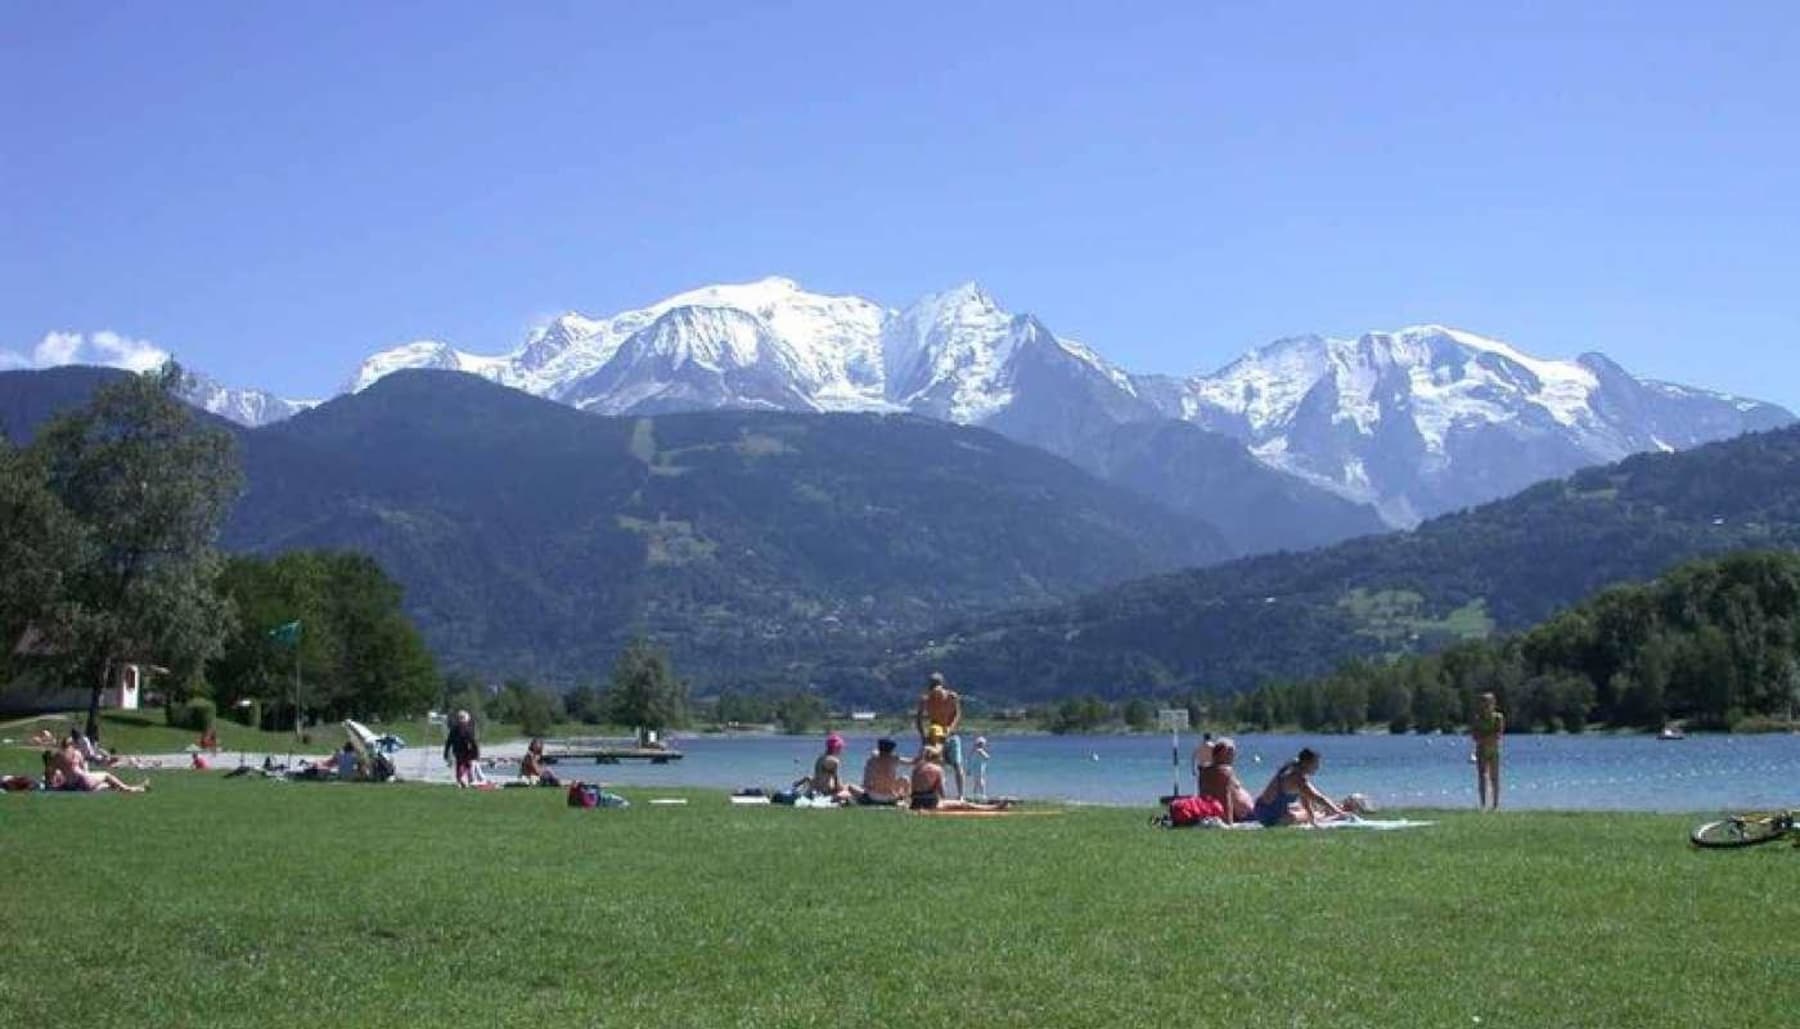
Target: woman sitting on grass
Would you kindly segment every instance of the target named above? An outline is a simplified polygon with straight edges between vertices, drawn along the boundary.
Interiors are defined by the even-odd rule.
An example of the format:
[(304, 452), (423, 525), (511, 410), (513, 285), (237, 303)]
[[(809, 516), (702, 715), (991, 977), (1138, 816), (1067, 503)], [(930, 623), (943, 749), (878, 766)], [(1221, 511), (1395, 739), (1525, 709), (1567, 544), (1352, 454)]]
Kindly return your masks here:
[(1301, 824), (1314, 825), (1328, 819), (1343, 817), (1347, 813), (1314, 786), (1312, 777), (1320, 767), (1320, 755), (1311, 748), (1303, 748), (1294, 760), (1282, 765), (1257, 799), (1252, 810), (1252, 817), (1266, 827)]
[(811, 774), (794, 781), (793, 788), (804, 791), (804, 795), (815, 798), (823, 797), (840, 804), (848, 804), (852, 799), (852, 791), (841, 781), (841, 759), (846, 745), (843, 737), (834, 732), (829, 734), (825, 741), (825, 753), (816, 759)]
[(1252, 820), (1255, 802), (1235, 771), (1236, 746), (1231, 738), (1221, 738), (1213, 744), (1209, 761), (1201, 769), (1199, 776), (1199, 795), (1216, 800), (1224, 809), (1226, 822), (1241, 822)]
[(1011, 801), (1006, 800), (990, 803), (979, 803), (967, 800), (946, 798), (943, 793), (943, 747), (929, 744), (914, 761), (911, 779), (910, 809), (917, 811), (1000, 811), (1009, 808)]
[(110, 772), (93, 772), (80, 765), (72, 765), (64, 756), (52, 751), (44, 751), (45, 789), (78, 792), (97, 792), (111, 790), (126, 793), (145, 793), (149, 787), (148, 781), (135, 786), (125, 782)]
[(520, 762), (519, 776), (528, 786), (560, 786), (558, 778), (548, 767), (544, 758), (544, 743), (542, 738), (534, 737), (530, 742), (525, 753)]

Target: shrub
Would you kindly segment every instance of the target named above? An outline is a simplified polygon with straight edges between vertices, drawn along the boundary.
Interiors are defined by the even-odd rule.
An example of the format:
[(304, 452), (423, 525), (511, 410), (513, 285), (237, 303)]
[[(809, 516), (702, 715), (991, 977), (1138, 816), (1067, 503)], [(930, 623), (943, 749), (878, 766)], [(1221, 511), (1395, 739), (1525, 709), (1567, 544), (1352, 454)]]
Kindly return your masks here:
[(212, 730), (216, 726), (217, 714), (216, 705), (210, 699), (198, 698), (189, 701), (186, 705), (186, 716), (184, 722), (187, 728), (200, 732)]

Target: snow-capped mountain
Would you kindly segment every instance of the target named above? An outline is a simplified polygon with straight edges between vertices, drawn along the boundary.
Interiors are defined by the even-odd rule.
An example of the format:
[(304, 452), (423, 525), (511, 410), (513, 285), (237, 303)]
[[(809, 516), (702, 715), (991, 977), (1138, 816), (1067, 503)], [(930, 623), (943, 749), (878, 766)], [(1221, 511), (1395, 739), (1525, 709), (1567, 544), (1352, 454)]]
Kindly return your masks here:
[(181, 392), (182, 398), (190, 404), (243, 426), (253, 428), (283, 420), (316, 405), (317, 401), (289, 400), (260, 389), (244, 389), (228, 387), (206, 376), (188, 370), (185, 374)]
[(969, 283), (894, 310), (859, 297), (812, 294), (790, 279), (770, 278), (750, 283), (709, 286), (602, 319), (570, 313), (533, 332), (517, 350), (481, 356), (433, 340), (411, 343), (371, 356), (345, 386), (357, 391), (394, 370), (420, 367), (457, 369), (598, 413), (625, 414), (716, 408), (907, 412), (964, 424), (979, 424), (1100, 469), (1114, 427), (1165, 418), (1178, 418), (1237, 439), (1265, 465), (1377, 510), (1390, 525), (1405, 526), (1432, 515), (1505, 495), (1537, 481), (1644, 450), (1680, 448), (1793, 420), (1779, 407), (1682, 386), (1637, 380), (1598, 353), (1567, 361), (1537, 359), (1500, 341), (1437, 325), (1374, 333), (1352, 340), (1305, 336), (1270, 343), (1213, 374), (1185, 379), (1127, 374), (1081, 343), (1058, 336), (1034, 315), (1010, 313), (978, 286)]
[(1428, 325), (1346, 339), (1306, 336), (1281, 340), (1259, 349), (1211, 375), (1156, 386), (1155, 399), (1166, 413), (1238, 438), (1265, 462), (1354, 499), (1374, 504), (1391, 525), (1410, 525), (1427, 516), (1490, 500), (1585, 465), (1612, 462), (1637, 451), (1677, 449), (1794, 420), (1790, 413), (1773, 405), (1692, 388), (1637, 380), (1601, 354), (1586, 354), (1574, 361), (1539, 360), (1500, 341), (1444, 326)]
[(588, 410), (616, 414), (717, 407), (766, 407), (826, 411), (907, 411), (965, 424), (982, 424), (1012, 404), (1017, 355), (1030, 343), (1056, 347), (1072, 362), (1131, 396), (1131, 379), (1081, 344), (1059, 339), (1034, 318), (1008, 313), (974, 283), (927, 297), (905, 310), (891, 310), (859, 297), (811, 294), (789, 279), (776, 277), (745, 284), (710, 286), (674, 296), (647, 307), (600, 319), (569, 313), (533, 333), (519, 349), (499, 356), (476, 355), (433, 340), (410, 343), (370, 356), (347, 382), (345, 391), (356, 391), (401, 368), (440, 368), (464, 371)]

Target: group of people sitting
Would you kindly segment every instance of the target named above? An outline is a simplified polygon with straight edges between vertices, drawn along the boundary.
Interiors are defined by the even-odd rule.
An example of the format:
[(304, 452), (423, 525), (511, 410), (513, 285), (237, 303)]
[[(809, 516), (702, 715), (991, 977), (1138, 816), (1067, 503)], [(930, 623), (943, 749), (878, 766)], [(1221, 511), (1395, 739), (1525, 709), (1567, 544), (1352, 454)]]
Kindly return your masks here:
[(394, 777), (393, 763), (383, 754), (366, 755), (349, 739), (341, 748), (328, 757), (302, 762), (299, 767), (288, 772), (289, 778), (322, 781), (385, 781)]
[(1302, 748), (1294, 759), (1281, 765), (1258, 796), (1252, 797), (1235, 770), (1237, 750), (1234, 740), (1222, 737), (1203, 748), (1197, 756), (1198, 794), (1219, 802), (1226, 822), (1256, 822), (1268, 827), (1287, 825), (1313, 825), (1360, 814), (1369, 809), (1366, 799), (1354, 793), (1335, 803), (1312, 782), (1322, 762), (1319, 753), (1311, 748)]
[(946, 794), (944, 733), (941, 727), (932, 726), (922, 740), (918, 755), (901, 757), (895, 739), (879, 738), (874, 752), (866, 759), (860, 783), (846, 782), (842, 774), (846, 740), (836, 732), (826, 736), (824, 753), (815, 760), (812, 772), (794, 782), (792, 788), (804, 796), (845, 805), (909, 808), (913, 810), (996, 811), (1007, 809), (1011, 801), (980, 802)]

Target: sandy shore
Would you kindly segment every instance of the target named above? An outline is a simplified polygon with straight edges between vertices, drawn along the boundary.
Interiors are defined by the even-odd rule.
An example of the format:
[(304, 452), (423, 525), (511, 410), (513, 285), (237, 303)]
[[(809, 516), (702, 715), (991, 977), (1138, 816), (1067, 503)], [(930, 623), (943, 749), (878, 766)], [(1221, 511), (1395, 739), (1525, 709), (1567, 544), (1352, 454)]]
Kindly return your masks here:
[[(278, 765), (296, 766), (301, 763), (328, 759), (333, 752), (312, 745), (301, 749), (275, 752), (224, 750), (206, 755), (211, 771), (227, 771), (240, 766), (262, 766), (266, 760)], [(441, 748), (408, 747), (392, 755), (398, 780), (449, 784), (454, 781), (453, 768), (443, 760)], [(483, 744), (481, 765), (487, 778), (502, 783), (515, 777), (518, 762), (525, 752), (527, 741), (518, 740), (495, 744)], [(141, 770), (184, 771), (193, 769), (193, 751), (127, 756), (112, 770), (117, 771)]]

